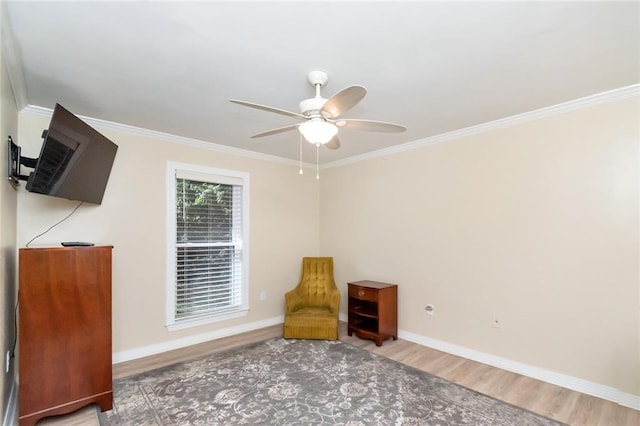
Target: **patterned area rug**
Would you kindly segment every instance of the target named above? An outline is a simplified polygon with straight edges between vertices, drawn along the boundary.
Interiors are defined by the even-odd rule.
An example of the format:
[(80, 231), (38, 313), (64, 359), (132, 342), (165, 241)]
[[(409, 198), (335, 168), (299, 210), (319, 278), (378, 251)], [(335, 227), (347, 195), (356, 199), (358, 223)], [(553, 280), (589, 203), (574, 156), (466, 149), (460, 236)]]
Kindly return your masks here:
[(101, 425), (296, 425), (302, 424), (357, 425), (560, 425), (556, 422), (367, 351), (339, 341), (289, 340), (277, 338), (188, 362), (181, 363), (123, 379), (114, 381), (114, 410), (100, 414)]

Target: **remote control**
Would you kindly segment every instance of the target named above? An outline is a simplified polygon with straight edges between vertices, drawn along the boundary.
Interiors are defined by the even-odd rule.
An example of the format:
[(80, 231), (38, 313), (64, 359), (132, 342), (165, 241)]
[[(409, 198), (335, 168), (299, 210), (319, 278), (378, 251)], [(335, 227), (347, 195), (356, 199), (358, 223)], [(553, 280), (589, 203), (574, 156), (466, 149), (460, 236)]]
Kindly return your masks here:
[(94, 243), (87, 242), (73, 241), (71, 242), (62, 242), (61, 245), (65, 247), (70, 247), (89, 246), (94, 246)]

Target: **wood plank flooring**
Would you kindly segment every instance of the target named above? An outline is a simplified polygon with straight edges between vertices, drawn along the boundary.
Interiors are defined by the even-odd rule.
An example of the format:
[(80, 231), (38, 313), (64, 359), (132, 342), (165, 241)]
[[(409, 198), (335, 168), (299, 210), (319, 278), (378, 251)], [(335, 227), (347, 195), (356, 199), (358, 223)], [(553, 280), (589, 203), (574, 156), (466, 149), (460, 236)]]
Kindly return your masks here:
[[(341, 324), (340, 339), (348, 343), (433, 374), (453, 382), (520, 407), (571, 425), (582, 426), (640, 426), (640, 412), (608, 401), (573, 391), (473, 361), (442, 352), (400, 339), (396, 341), (386, 340), (382, 347), (376, 347), (374, 342), (347, 336), (346, 324)], [(119, 364), (113, 366), (113, 380), (175, 363), (238, 347), (246, 344), (280, 336), (283, 328), (279, 325), (212, 341), (193, 346)], [(99, 425), (94, 405), (68, 415), (42, 419), (37, 425), (94, 426)]]

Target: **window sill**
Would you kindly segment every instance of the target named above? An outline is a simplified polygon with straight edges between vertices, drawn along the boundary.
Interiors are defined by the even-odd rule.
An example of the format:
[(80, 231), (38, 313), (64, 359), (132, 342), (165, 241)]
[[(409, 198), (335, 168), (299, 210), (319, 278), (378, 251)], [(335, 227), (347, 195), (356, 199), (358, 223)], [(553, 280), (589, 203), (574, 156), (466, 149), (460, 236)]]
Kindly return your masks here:
[(244, 308), (228, 312), (213, 314), (196, 318), (180, 320), (166, 325), (166, 328), (170, 331), (176, 331), (199, 326), (228, 320), (245, 316), (248, 314), (249, 309)]

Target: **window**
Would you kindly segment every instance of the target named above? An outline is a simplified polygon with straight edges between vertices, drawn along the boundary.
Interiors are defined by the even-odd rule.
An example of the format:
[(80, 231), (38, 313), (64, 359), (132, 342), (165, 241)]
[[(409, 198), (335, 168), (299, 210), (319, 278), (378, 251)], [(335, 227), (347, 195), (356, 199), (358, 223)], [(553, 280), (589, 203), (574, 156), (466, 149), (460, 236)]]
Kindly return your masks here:
[(170, 330), (183, 328), (246, 315), (248, 308), (248, 266), (248, 208), (249, 176), (245, 173), (168, 162), (167, 173), (168, 224), (167, 295), (167, 325)]

